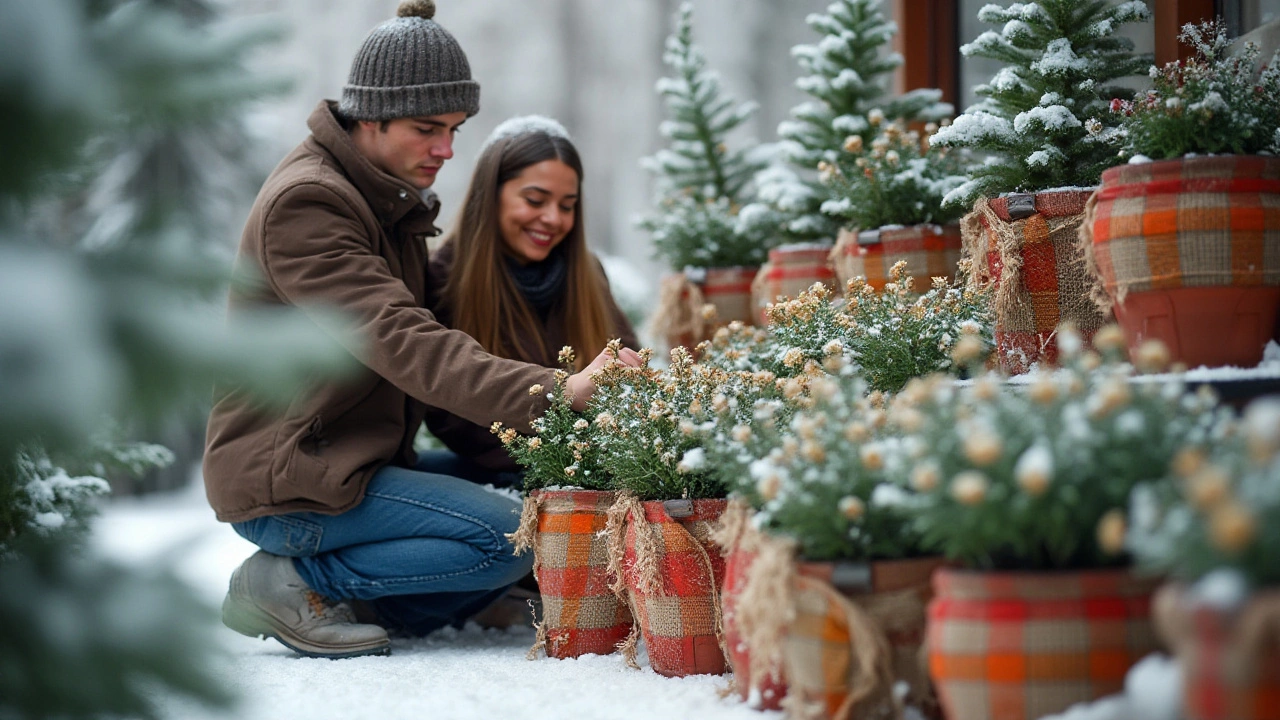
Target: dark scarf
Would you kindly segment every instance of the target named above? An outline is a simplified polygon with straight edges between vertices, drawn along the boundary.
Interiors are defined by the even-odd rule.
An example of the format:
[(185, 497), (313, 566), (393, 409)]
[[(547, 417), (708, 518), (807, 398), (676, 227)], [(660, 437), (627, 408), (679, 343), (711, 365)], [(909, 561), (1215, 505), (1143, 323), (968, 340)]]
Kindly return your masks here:
[(507, 267), (518, 289), (539, 316), (545, 319), (550, 310), (562, 296), (567, 279), (568, 262), (563, 246), (555, 247), (546, 259), (539, 262), (520, 264), (510, 256), (506, 256)]

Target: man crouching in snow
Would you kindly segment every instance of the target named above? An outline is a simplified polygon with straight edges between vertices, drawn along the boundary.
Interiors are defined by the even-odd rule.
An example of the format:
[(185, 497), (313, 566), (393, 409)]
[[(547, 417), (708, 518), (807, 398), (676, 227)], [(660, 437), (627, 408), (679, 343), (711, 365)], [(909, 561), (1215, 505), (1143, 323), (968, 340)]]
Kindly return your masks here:
[[(389, 628), (417, 636), (462, 620), (484, 608), (530, 571), (530, 557), (515, 558), (505, 534), (516, 530), (519, 508), (514, 501), (419, 463), (412, 444), (428, 403), (485, 426), (495, 420), (524, 429), (548, 404), (543, 396), (529, 396), (530, 386), (554, 384), (552, 370), (492, 356), (466, 334), (443, 328), (426, 308), (427, 237), (435, 236), (439, 201), (428, 189), (451, 154), (454, 132), (479, 107), (479, 90), (459, 43), (435, 21), (432, 0), (405, 0), (395, 18), (373, 29), (356, 55), (340, 102), (321, 101), (308, 120), (311, 136), (284, 159), (263, 185), (247, 222), (236, 259), (264, 279), (256, 289), (232, 292), (230, 311), (273, 305), (337, 308), (355, 321), (360, 343), (349, 348), (363, 366), (356, 377), (308, 388), (296, 395), (285, 412), (269, 412), (238, 391), (221, 396), (209, 418), (204, 465), (207, 496), (219, 518), (261, 549), (234, 571), (222, 610), (225, 624), (244, 635), (273, 637), (302, 655), (335, 658), (387, 653)], [(579, 407), (595, 391), (589, 375), (607, 362), (603, 352), (590, 367), (569, 379)], [(357, 621), (352, 599), (371, 616)], [(636, 354), (625, 350), (621, 361), (638, 365)]]

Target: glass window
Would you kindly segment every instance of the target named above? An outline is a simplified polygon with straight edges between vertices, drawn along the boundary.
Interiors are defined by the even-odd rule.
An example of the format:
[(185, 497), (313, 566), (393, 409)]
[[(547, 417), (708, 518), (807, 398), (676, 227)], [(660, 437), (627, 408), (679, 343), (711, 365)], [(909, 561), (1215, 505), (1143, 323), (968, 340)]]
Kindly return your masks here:
[(1227, 0), (1221, 4), (1224, 18), (1232, 35), (1237, 36), (1244, 34), (1270, 22), (1280, 19), (1280, 0)]
[[(963, 109), (980, 99), (973, 91), (976, 86), (987, 82), (998, 72), (1002, 65), (999, 61), (980, 57), (966, 57), (962, 55), (959, 64), (959, 107)], [(961, 46), (970, 42), (982, 33), (991, 30), (1000, 31), (999, 27), (978, 21), (978, 11), (985, 5), (990, 4), (990, 0), (959, 0), (959, 29)], [(1135, 43), (1135, 53), (1154, 53), (1154, 28), (1151, 22), (1124, 25), (1121, 29), (1121, 35), (1130, 38)], [(1143, 76), (1130, 79), (1124, 83), (1136, 89), (1145, 88), (1150, 79)], [(1268, 4), (1280, 6), (1280, 0), (1242, 0), (1240, 1)], [(1145, 0), (1150, 8), (1155, 0)]]

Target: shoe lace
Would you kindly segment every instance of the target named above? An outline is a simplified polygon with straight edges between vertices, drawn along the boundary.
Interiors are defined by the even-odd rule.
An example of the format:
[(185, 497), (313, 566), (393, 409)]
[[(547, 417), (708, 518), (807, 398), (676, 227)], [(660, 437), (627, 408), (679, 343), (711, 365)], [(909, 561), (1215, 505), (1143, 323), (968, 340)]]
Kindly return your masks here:
[(356, 619), (350, 606), (345, 602), (331, 599), (309, 589), (304, 592), (305, 598), (312, 613), (316, 618), (348, 623), (355, 623)]

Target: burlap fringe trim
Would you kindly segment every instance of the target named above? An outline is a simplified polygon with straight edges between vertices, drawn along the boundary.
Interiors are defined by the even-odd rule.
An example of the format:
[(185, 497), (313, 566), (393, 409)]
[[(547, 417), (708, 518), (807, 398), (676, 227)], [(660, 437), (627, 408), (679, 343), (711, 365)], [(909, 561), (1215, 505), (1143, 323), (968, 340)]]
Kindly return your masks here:
[[(710, 540), (721, 549), (721, 554), (726, 557), (739, 548), (739, 544), (749, 539), (745, 537), (745, 533), (751, 526), (751, 518), (752, 512), (749, 506), (738, 498), (732, 498), (728, 502), (725, 510), (713, 527), (709, 536)], [(743, 547), (744, 550), (752, 548)]]
[[(1253, 595), (1238, 611), (1231, 639), (1219, 661), (1229, 677), (1248, 678), (1255, 675), (1265, 655), (1280, 652), (1280, 592), (1266, 592)], [(1153, 612), (1157, 620), (1157, 628), (1162, 639), (1177, 653), (1183, 652), (1183, 646), (1195, 642), (1194, 621), (1192, 612), (1187, 603), (1188, 587), (1178, 585), (1167, 585), (1157, 591), (1153, 599)]]
[(743, 590), (735, 605), (735, 618), (741, 631), (743, 641), (750, 650), (751, 659), (749, 676), (746, 680), (749, 688), (761, 687), (766, 679), (783, 680), (783, 657), (787, 631), (796, 619), (794, 584), (796, 578), (795, 543), (789, 540), (767, 537), (753, 528), (748, 528), (745, 534), (753, 537), (748, 540), (755, 544), (756, 557), (748, 570)]
[[(610, 588), (621, 603), (625, 602), (631, 611), (633, 622), (630, 634), (617, 647), (629, 667), (640, 669), (636, 659), (641, 629), (633, 595), (628, 589), (624, 574), (626, 543), (626, 530), (628, 519), (635, 525), (636, 538), (634, 572), (640, 590), (647, 595), (665, 595), (661, 579), (658, 541), (645, 517), (643, 506), (636, 496), (628, 492), (621, 492), (609, 510), (606, 527), (609, 553), (609, 571), (614, 575)], [(688, 533), (704, 562), (711, 585), (710, 589), (714, 608), (714, 626), (718, 644), (727, 657), (719, 589), (716, 584), (713, 563), (700, 537)]]
[[(981, 275), (987, 285), (991, 283), (988, 261), (991, 234), (996, 238), (995, 250), (999, 255), (1002, 264), (1000, 284), (996, 287), (993, 305), (996, 315), (996, 327), (1007, 326), (1009, 319), (1016, 311), (1022, 271), (1022, 257), (1020, 251), (1024, 240), (1020, 229), (1022, 221), (1006, 222), (999, 217), (986, 198), (980, 198), (975, 204), (973, 212), (962, 221), (962, 229), (966, 224), (977, 223), (979, 232), (984, 232), (980, 255), (973, 256), (975, 270), (972, 277), (977, 278)], [(984, 217), (987, 221), (984, 227), (981, 221)]]
[[(891, 702), (893, 718), (902, 718), (902, 707), (893, 691), (895, 680), (892, 651), (883, 631), (867, 612), (836, 591), (828, 583), (798, 575), (794, 580), (797, 592), (816, 591), (844, 610), (850, 636), (850, 690), (847, 698), (832, 716), (832, 720), (850, 720), (859, 704), (869, 699), (883, 697)], [(825, 717), (825, 702), (818, 704), (803, 697), (792, 689), (782, 703), (789, 716), (807, 719)]]
[[(517, 530), (513, 533), (506, 534), (506, 538), (512, 543), (514, 554), (518, 556), (532, 549), (534, 553), (533, 574), (537, 580), (540, 561), (537, 546), (538, 523), (541, 506), (541, 497), (536, 491), (526, 496), (523, 503), (520, 521)], [(526, 654), (526, 660), (536, 660), (538, 651), (546, 649), (547, 641), (545, 619), (540, 623), (535, 619), (533, 624), (536, 631), (536, 641)]]
[(673, 340), (687, 334), (696, 342), (702, 339), (706, 326), (703, 310), (705, 300), (700, 286), (688, 280), (687, 276), (682, 272), (666, 276), (661, 281), (659, 292), (659, 302), (650, 324), (650, 330), (656, 337)]
[(1111, 315), (1116, 303), (1122, 303), (1129, 290), (1128, 285), (1117, 284), (1116, 297), (1112, 298), (1106, 290), (1097, 263), (1094, 246), (1092, 229), (1096, 215), (1096, 207), (1098, 195), (1096, 191), (1086, 202), (1082, 222), (1077, 234), (1078, 240), (1077, 246), (1084, 260), (1087, 272), (1092, 282), (1088, 295), (1103, 315)]

